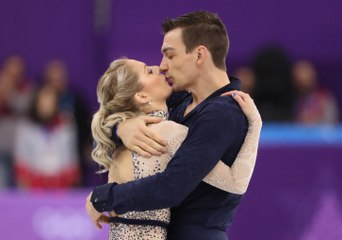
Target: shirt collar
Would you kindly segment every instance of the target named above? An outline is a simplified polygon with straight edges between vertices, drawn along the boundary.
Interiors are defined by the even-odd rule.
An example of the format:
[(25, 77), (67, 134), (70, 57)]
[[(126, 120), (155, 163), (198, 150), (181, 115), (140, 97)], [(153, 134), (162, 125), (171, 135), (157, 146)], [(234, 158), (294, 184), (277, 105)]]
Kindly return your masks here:
[(226, 92), (236, 90), (240, 90), (241, 88), (241, 81), (238, 79), (232, 76), (229, 76), (230, 83), (219, 89), (212, 93), (207, 99), (217, 96), (218, 96)]

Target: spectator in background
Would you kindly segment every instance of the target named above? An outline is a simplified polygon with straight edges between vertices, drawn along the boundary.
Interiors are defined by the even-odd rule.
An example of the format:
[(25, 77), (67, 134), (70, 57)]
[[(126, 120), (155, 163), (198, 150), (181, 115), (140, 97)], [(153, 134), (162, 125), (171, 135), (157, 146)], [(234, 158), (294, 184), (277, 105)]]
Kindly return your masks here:
[(338, 110), (336, 102), (331, 92), (324, 88), (318, 85), (318, 79), (317, 72), (314, 66), (311, 62), (302, 60), (297, 62), (293, 65), (292, 72), (292, 78), (296, 93), (295, 112), (295, 121), (300, 123), (315, 124), (321, 123), (322, 124), (333, 124), (338, 122)]
[(292, 121), (293, 97), (294, 99), (293, 90), (290, 78), (291, 64), (287, 56), (283, 51), (283, 50), (277, 47), (266, 47), (258, 53), (253, 62), (253, 69), (255, 73), (256, 81), (256, 86), (254, 98), (256, 104), (264, 121), (268, 122), (271, 121)]
[(58, 98), (56, 90), (48, 86), (44, 86), (37, 91), (33, 100), (28, 119), (19, 122), (17, 128), (15, 150), (14, 156), (15, 162), (15, 174), (16, 182), (19, 187), (32, 188), (62, 188), (74, 186), (79, 182), (80, 178), (78, 160), (76, 136), (76, 129), (74, 123), (67, 117), (59, 111)]
[[(71, 121), (75, 121), (77, 129), (77, 146), (79, 158), (79, 164), (81, 167), (81, 180), (86, 181), (85, 173), (89, 167), (88, 165), (93, 163), (86, 156), (86, 149), (90, 142), (90, 116), (87, 111), (87, 108), (84, 103), (82, 99), (78, 96), (76, 92), (71, 90), (69, 84), (69, 80), (68, 71), (65, 63), (59, 60), (53, 60), (48, 62), (43, 72), (43, 84), (47, 86), (52, 87), (57, 92), (58, 96), (58, 101), (59, 109), (60, 113), (65, 115), (65, 117), (69, 117)], [(84, 186), (84, 182), (80, 184)]]
[(13, 181), (12, 177), (13, 175), (13, 157), (14, 134), (16, 126), (17, 119), (25, 115), (27, 112), (31, 98), (32, 87), (26, 76), (26, 65), (24, 59), (18, 55), (12, 55), (5, 59), (1, 69), (0, 70), (0, 188), (12, 185)]
[(255, 74), (252, 68), (248, 66), (240, 66), (235, 72), (235, 76), (239, 79), (241, 80), (241, 90), (244, 92), (248, 93), (252, 98), (254, 97), (256, 84)]

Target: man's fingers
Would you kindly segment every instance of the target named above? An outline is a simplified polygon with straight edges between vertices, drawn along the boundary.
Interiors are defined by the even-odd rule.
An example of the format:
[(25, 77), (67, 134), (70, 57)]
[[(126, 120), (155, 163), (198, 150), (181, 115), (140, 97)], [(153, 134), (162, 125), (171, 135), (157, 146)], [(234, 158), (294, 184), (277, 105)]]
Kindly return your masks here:
[(150, 124), (157, 123), (162, 122), (160, 121), (164, 120), (158, 117), (144, 116), (141, 117), (144, 119), (144, 120), (146, 124)]
[(149, 137), (148, 136), (144, 136), (141, 138), (136, 140), (135, 144), (132, 148), (132, 150), (145, 157), (158, 156), (159, 156), (164, 153), (166, 153), (167, 149), (165, 146), (160, 144)]
[(144, 157), (148, 158), (152, 156), (152, 155), (141, 148), (139, 146), (135, 145), (131, 148), (131, 150)]
[(99, 229), (102, 229), (102, 227), (101, 223), (109, 224), (110, 223), (109, 218), (110, 220), (109, 216), (103, 214), (101, 215), (100, 215), (98, 219), (94, 221), (95, 226)]
[(167, 144), (165, 140), (159, 137), (158, 133), (157, 135), (151, 128), (145, 127), (140, 131), (144, 133), (143, 134), (136, 137), (140, 137), (136, 139), (135, 145), (137, 145), (145, 151), (148, 152), (153, 155), (157, 156), (161, 154), (166, 152), (167, 150), (166, 146)]
[(102, 229), (102, 227), (100, 223), (96, 222), (95, 221), (95, 225), (98, 229)]
[(102, 214), (104, 215), (101, 215), (98, 221), (99, 222), (105, 223), (108, 224), (110, 223), (110, 217), (106, 215)]
[(166, 143), (164, 139), (160, 138), (154, 131), (149, 128), (145, 128), (147, 129), (144, 131), (146, 136), (153, 141), (145, 142), (150, 145), (154, 148), (159, 151), (165, 150)]
[[(165, 141), (160, 139), (156, 140), (150, 135), (146, 135), (140, 140), (146, 144), (144, 146), (140, 146), (140, 147), (144, 148), (144, 150), (152, 149), (153, 149), (154, 152), (165, 153), (167, 150), (166, 143)], [(145, 147), (143, 147), (146, 145), (148, 148), (149, 149), (145, 149)], [(148, 151), (152, 154), (155, 155), (152, 151)], [(150, 133), (154, 135), (154, 133), (152, 132)], [(149, 133), (150, 132), (146, 133), (149, 134)]]
[[(138, 142), (137, 145), (138, 146), (143, 150), (146, 152), (147, 152), (151, 155), (155, 156), (159, 156), (163, 153), (162, 150), (156, 149), (151, 145), (158, 145), (146, 137), (147, 138), (144, 142), (142, 141)], [(145, 141), (151, 141), (151, 143), (150, 144), (146, 144)]]

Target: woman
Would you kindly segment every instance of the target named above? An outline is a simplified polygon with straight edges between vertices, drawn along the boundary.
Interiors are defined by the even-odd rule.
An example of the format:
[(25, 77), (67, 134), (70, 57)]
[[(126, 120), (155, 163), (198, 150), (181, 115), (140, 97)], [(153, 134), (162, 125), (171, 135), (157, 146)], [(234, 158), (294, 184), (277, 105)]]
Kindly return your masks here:
[[(100, 109), (95, 113), (92, 123), (92, 131), (96, 146), (92, 153), (92, 158), (103, 167), (103, 171), (109, 171), (108, 182), (126, 183), (125, 182), (155, 174), (164, 170), (174, 154), (187, 135), (187, 127), (181, 125), (171, 121), (167, 121), (168, 115), (166, 101), (172, 90), (157, 66), (150, 67), (141, 62), (127, 59), (120, 59), (113, 62), (98, 83), (97, 92)], [(257, 147), (261, 125), (261, 119), (251, 100), (244, 104), (250, 124), (250, 128), (240, 152), (231, 168), (220, 161), (203, 181), (213, 186), (232, 193), (241, 194), (246, 191), (255, 163)], [(127, 118), (134, 117), (141, 114), (145, 114), (160, 117), (166, 120), (149, 126), (167, 141), (168, 152), (158, 157), (145, 158), (123, 147), (116, 149), (114, 144), (110, 139), (112, 127), (117, 123)], [(119, 217), (111, 218), (110, 239), (166, 239), (166, 228), (170, 218), (169, 208), (149, 211), (139, 212), (129, 212)], [(241, 101), (240, 95), (235, 97)]]

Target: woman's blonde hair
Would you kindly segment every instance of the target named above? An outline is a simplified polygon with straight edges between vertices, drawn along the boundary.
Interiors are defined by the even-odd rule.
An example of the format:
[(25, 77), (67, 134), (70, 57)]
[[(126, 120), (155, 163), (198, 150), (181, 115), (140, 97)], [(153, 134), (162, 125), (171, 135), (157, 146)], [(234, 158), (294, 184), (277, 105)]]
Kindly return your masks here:
[(99, 109), (93, 116), (91, 127), (93, 137), (96, 145), (91, 154), (94, 161), (101, 165), (102, 171), (99, 172), (104, 172), (108, 170), (112, 162), (112, 155), (116, 147), (114, 143), (111, 139), (112, 131), (113, 126), (127, 118), (131, 118), (135, 116), (139, 113), (139, 109), (134, 99), (134, 95), (143, 89), (143, 84), (139, 80), (138, 74), (134, 72), (131, 66), (127, 63), (127, 59), (119, 59), (112, 62), (107, 70), (100, 79), (97, 88), (97, 98), (100, 105)]

